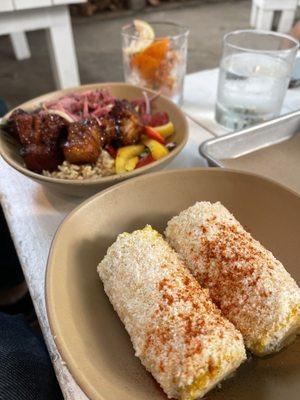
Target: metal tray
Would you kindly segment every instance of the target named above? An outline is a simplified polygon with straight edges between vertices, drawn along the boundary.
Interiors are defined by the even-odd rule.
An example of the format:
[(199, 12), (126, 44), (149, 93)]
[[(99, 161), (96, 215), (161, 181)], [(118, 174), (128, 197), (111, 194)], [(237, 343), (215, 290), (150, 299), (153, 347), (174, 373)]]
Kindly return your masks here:
[(277, 118), (267, 122), (236, 132), (231, 133), (212, 139), (206, 141), (199, 148), (200, 154), (206, 158), (210, 166), (226, 167), (253, 172), (272, 178), (296, 191), (300, 192), (300, 110)]

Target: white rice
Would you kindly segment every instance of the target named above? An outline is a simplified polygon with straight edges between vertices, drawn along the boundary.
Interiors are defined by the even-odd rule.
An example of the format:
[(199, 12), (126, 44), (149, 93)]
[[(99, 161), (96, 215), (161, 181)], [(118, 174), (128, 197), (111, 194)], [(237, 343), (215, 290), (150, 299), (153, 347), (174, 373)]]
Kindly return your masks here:
[(43, 170), (42, 173), (44, 176), (62, 179), (67, 179), (71, 180), (75, 179), (80, 180), (87, 179), (91, 179), (99, 177), (109, 176), (115, 174), (115, 161), (106, 150), (102, 150), (102, 151), (96, 163), (97, 164), (86, 164), (80, 165), (72, 164), (67, 161), (65, 161), (60, 165), (56, 171), (51, 172), (47, 170)]

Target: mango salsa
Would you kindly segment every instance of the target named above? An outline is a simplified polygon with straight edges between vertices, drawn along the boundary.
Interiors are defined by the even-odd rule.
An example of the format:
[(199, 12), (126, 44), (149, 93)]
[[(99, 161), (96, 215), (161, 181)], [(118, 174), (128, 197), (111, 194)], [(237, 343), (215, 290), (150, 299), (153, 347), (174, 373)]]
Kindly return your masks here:
[(161, 158), (165, 157), (169, 152), (167, 148), (162, 144), (157, 141), (156, 140), (147, 138), (143, 140), (143, 144), (148, 147), (154, 160), (158, 160)]
[(155, 131), (159, 133), (165, 138), (166, 138), (172, 135), (174, 132), (175, 131), (173, 123), (171, 121), (164, 125), (154, 127)]
[(145, 146), (141, 144), (139, 145), (131, 145), (122, 147), (118, 149), (117, 156), (115, 160), (115, 166), (116, 174), (120, 174), (121, 173), (126, 172), (126, 164), (128, 160), (139, 155), (144, 151), (145, 147)]
[(135, 156), (126, 161), (125, 166), (125, 170), (129, 172), (135, 169), (137, 164), (138, 164), (139, 160), (139, 157), (137, 156)]

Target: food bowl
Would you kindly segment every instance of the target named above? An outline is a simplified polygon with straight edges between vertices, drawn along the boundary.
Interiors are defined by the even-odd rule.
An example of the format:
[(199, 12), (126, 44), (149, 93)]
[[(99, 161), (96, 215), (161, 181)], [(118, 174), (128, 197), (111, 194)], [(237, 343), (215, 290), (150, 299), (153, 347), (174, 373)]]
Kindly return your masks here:
[[(7, 163), (16, 170), (26, 176), (52, 189), (58, 190), (69, 195), (78, 196), (89, 196), (105, 188), (129, 178), (143, 174), (159, 170), (164, 167), (181, 152), (188, 139), (188, 126), (186, 118), (182, 111), (171, 101), (163, 96), (159, 96), (155, 101), (155, 107), (157, 111), (166, 111), (174, 125), (175, 132), (171, 140), (176, 142), (177, 146), (164, 157), (145, 166), (134, 170), (130, 172), (103, 177), (79, 180), (71, 180), (49, 177), (32, 171), (27, 168), (19, 152), (20, 146), (13, 138), (2, 130), (0, 136), (0, 154)], [(19, 106), (25, 110), (31, 110), (39, 106), (41, 102), (53, 100), (75, 91), (81, 91), (110, 88), (113, 95), (117, 98), (131, 100), (142, 97), (144, 91), (153, 96), (154, 92), (124, 83), (104, 83), (102, 84), (91, 84), (54, 92), (38, 97)], [(8, 113), (4, 118), (9, 117)]]
[[(116, 239), (117, 235), (125, 231), (130, 232), (149, 224), (163, 233), (168, 219), (199, 200), (220, 201), (230, 210), (246, 229), (278, 258), (299, 284), (300, 280), (299, 258), (300, 232), (299, 216), (300, 212), (300, 197), (282, 186), (271, 181), (253, 174), (220, 169), (186, 169), (160, 172), (140, 177), (115, 186), (87, 200), (73, 211), (61, 225), (53, 241), (48, 261), (46, 281), (46, 299), (48, 316), (53, 336), (63, 360), (76, 381), (91, 400), (167, 400), (166, 396), (136, 357), (129, 337), (106, 295), (96, 270), (97, 265), (106, 253), (107, 249)], [(264, 358), (250, 357), (237, 371), (234, 377), (223, 382), (221, 389), (217, 388), (208, 394), (209, 400), (220, 400), (224, 399), (243, 400), (262, 399), (267, 400), (298, 399), (300, 388), (300, 365), (299, 361), (300, 343), (299, 337), (293, 344), (276, 354)]]

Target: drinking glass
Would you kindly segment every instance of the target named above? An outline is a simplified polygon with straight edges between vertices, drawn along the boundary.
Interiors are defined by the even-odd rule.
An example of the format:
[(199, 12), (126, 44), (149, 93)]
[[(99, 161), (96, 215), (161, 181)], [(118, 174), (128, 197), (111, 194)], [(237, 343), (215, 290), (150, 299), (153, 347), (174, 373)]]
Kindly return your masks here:
[(291, 75), (299, 42), (289, 35), (273, 32), (249, 30), (238, 30), (225, 35), (223, 41), (223, 53), (220, 67), (217, 100), (216, 105), (216, 121), (228, 128), (236, 130), (271, 119), (279, 115)]
[(186, 71), (187, 49), (188, 36), (189, 32), (187, 28), (174, 23), (160, 22), (151, 22), (150, 24), (155, 33), (155, 38), (151, 40), (143, 39), (139, 38), (136, 33), (134, 23), (122, 27), (122, 43), (124, 74), (126, 82), (151, 89), (171, 98), (176, 104), (181, 104), (183, 99), (183, 84)]

